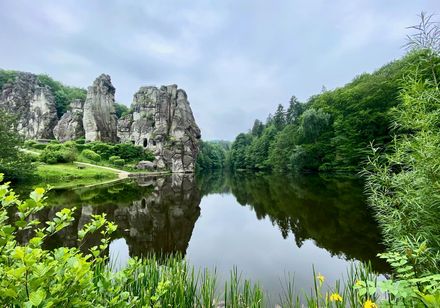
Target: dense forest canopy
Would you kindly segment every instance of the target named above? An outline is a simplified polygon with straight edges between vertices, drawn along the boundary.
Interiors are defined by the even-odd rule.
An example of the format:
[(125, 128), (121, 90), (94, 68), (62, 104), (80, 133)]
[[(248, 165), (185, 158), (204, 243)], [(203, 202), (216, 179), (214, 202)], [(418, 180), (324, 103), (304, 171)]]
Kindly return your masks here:
[(386, 145), (391, 141), (392, 125), (391, 109), (401, 103), (400, 91), (404, 77), (417, 66), (422, 74), (429, 74), (428, 70), (421, 69), (429, 65), (424, 61), (427, 50), (417, 50), (409, 53), (401, 59), (391, 62), (371, 74), (365, 73), (360, 75), (343, 87), (330, 91), (325, 90), (321, 93), (313, 96), (305, 103), (301, 103), (293, 95), (287, 109), (279, 105), (273, 115), (270, 115), (264, 124), (257, 119), (249, 132), (239, 134), (231, 146), (229, 165), (234, 169), (271, 169), (277, 171), (335, 171), (356, 172), (361, 170), (370, 151), (370, 142), (378, 146)]

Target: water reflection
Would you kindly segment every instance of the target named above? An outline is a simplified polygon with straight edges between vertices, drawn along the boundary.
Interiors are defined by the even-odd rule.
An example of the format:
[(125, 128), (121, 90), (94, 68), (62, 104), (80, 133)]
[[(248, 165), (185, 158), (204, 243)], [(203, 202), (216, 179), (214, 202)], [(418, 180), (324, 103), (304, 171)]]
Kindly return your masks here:
[[(383, 272), (387, 270), (386, 264), (377, 258), (376, 254), (382, 250), (380, 233), (363, 196), (363, 185), (358, 179), (340, 178), (327, 178), (315, 175), (290, 177), (276, 175), (239, 173), (233, 174), (207, 173), (194, 176), (190, 174), (139, 178), (114, 184), (85, 188), (68, 189), (51, 191), (48, 201), (52, 206), (41, 212), (38, 219), (43, 222), (51, 219), (61, 207), (76, 207), (75, 223), (49, 239), (46, 248), (77, 245), (77, 231), (90, 221), (91, 215), (106, 213), (108, 219), (119, 225), (110, 249), (110, 254), (126, 261), (129, 256), (144, 256), (150, 253), (178, 253), (185, 255), (190, 244), (190, 256), (197, 265), (210, 265), (207, 260), (215, 265), (230, 258), (225, 267), (230, 268), (241, 261), (249, 264), (253, 262), (248, 255), (250, 251), (269, 262), (272, 257), (263, 245), (261, 238), (271, 239), (272, 251), (285, 252), (280, 262), (291, 262), (289, 270), (297, 271), (298, 262), (309, 263), (310, 255), (319, 256), (323, 263), (331, 261), (321, 253), (327, 251), (330, 255), (351, 260), (371, 261), (376, 271)], [(277, 228), (277, 238), (289, 242), (289, 248), (295, 247), (296, 258), (288, 259), (292, 252), (287, 252), (285, 243), (274, 241), (273, 236)], [(99, 242), (98, 236), (91, 236), (80, 247), (85, 250)], [(246, 219), (247, 226), (246, 233), (238, 228)], [(208, 235), (216, 233), (215, 240), (210, 240)], [(23, 234), (23, 241), (29, 238), (30, 234)], [(299, 250), (307, 241), (309, 247)], [(255, 264), (255, 272), (262, 266)], [(308, 240), (314, 241), (313, 250)], [(209, 207), (215, 203), (216, 208)], [(252, 210), (244, 212), (245, 208)], [(318, 247), (325, 249), (321, 252)]]
[(355, 259), (363, 261), (372, 261), (376, 269), (382, 272), (386, 270), (386, 264), (376, 257), (377, 253), (383, 251), (380, 232), (370, 209), (366, 204), (363, 192), (363, 184), (361, 180), (354, 178), (345, 178), (325, 177), (317, 175), (305, 175), (294, 177), (265, 174), (236, 173), (223, 176), (216, 174), (201, 174), (198, 181), (203, 194), (231, 192), (242, 206), (248, 205), (254, 211), (258, 219), (269, 218), (274, 226), (278, 227), (284, 239), (289, 233), (293, 233), (297, 247), (301, 247), (306, 240), (311, 239), (317, 246), (325, 249), (332, 254), (349, 259)]
[[(43, 221), (51, 220), (60, 208), (67, 207), (76, 207), (75, 222), (69, 227), (52, 237), (46, 244), (46, 248), (52, 248), (62, 246), (72, 247), (78, 244), (76, 232), (91, 220), (91, 215), (105, 213), (108, 220), (115, 222), (118, 226), (118, 230), (114, 235), (115, 239), (123, 238), (128, 248), (130, 257), (143, 256), (153, 252), (168, 254), (173, 253), (185, 254), (196, 221), (200, 214), (200, 205), (201, 196), (192, 175), (174, 175), (167, 177), (148, 177), (110, 185), (99, 186), (92, 188), (83, 188), (51, 191), (48, 198), (48, 203), (53, 206), (39, 213), (38, 220)], [(80, 247), (85, 250), (99, 242), (99, 235), (89, 237)], [(30, 235), (25, 234), (23, 240)]]

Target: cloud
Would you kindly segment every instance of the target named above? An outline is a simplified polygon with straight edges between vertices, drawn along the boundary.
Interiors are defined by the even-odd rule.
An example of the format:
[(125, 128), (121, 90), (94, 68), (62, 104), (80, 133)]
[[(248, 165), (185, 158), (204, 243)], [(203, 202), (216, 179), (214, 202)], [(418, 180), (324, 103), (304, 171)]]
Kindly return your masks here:
[(291, 94), (304, 100), (320, 91), (323, 84), (330, 89), (344, 84), (360, 73), (373, 70), (403, 54), (401, 47), (405, 42), (406, 26), (417, 23), (419, 11), (438, 12), (437, 0), (411, 1), (392, 0), (388, 1), (375, 0), (333, 1), (317, 0), (306, 2), (295, 0), (268, 1), (258, 0), (193, 1), (189, 2), (175, 0), (159, 1), (114, 0), (103, 2), (82, 0), (48, 1), (4, 0), (0, 2), (0, 67), (46, 73), (67, 84), (86, 87), (101, 73), (109, 73), (116, 88), (117, 100), (129, 104), (134, 93), (143, 85), (156, 85), (176, 83), (187, 91), (195, 115), (205, 139), (232, 139), (240, 132), (248, 130), (255, 118), (264, 119), (280, 103), (287, 104)]

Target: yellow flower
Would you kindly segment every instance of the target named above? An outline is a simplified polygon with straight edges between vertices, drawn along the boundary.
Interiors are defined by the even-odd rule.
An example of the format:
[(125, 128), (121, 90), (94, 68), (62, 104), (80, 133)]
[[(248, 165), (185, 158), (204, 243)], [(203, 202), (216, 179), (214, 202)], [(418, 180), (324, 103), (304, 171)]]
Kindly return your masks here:
[(319, 273), (317, 276), (318, 281), (319, 279), (320, 284), (322, 284), (324, 282), (325, 278), (324, 276)]
[(362, 281), (361, 280), (357, 280), (355, 284), (357, 286), (362, 286)]
[(337, 293), (332, 293), (330, 297), (330, 301), (337, 301), (342, 302), (343, 298)]
[(378, 307), (374, 302), (369, 299), (364, 303), (363, 307), (366, 308), (378, 308)]
[(45, 189), (43, 188), (36, 188), (35, 191), (37, 194), (42, 195), (45, 193)]

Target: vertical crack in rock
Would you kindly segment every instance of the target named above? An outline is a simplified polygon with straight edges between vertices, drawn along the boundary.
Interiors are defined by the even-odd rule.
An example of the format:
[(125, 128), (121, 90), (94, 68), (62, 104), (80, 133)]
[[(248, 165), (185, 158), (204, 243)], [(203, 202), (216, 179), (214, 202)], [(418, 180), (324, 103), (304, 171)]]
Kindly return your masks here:
[(117, 119), (115, 109), (115, 89), (113, 86), (109, 75), (102, 74), (94, 81), (93, 85), (88, 88), (87, 97), (84, 106), (83, 121), (83, 125), (85, 133), (85, 139), (88, 141), (95, 141), (116, 142), (118, 141), (117, 134)]

